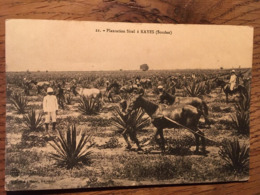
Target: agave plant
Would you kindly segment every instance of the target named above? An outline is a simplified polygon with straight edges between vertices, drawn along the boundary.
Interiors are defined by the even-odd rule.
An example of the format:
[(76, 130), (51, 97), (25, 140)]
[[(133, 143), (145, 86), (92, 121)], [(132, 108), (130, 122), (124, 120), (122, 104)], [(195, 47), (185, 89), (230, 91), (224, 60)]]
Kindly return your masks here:
[(239, 101), (237, 101), (239, 102), (235, 104), (235, 109), (240, 112), (243, 111), (249, 111), (250, 107), (250, 91), (249, 91), (245, 94), (242, 93)]
[(184, 89), (188, 96), (193, 97), (197, 97), (201, 95), (205, 94), (205, 85), (201, 83), (197, 83), (194, 81), (192, 82), (186, 86), (185, 87)]
[(249, 135), (250, 129), (249, 127), (250, 123), (250, 114), (249, 110), (250, 106), (250, 92), (248, 95), (242, 94), (240, 101), (237, 103), (235, 105), (236, 112), (233, 114), (231, 116), (233, 123), (233, 127), (237, 130), (239, 134)]
[(32, 110), (27, 113), (23, 115), (23, 122), (26, 127), (31, 131), (39, 131), (41, 127), (43, 124), (43, 114), (41, 111), (37, 116), (35, 111), (34, 109), (30, 109)]
[(241, 172), (247, 170), (249, 167), (249, 148), (246, 144), (240, 145), (239, 140), (236, 138), (235, 137), (232, 141), (228, 140), (224, 141), (221, 146), (219, 152), (220, 157), (225, 161), (229, 169), (236, 172)]
[(24, 114), (26, 110), (27, 104), (28, 106), (28, 102), (26, 98), (26, 97), (21, 94), (16, 93), (12, 95), (10, 99), (10, 101), (11, 103), (19, 114)]
[(236, 113), (231, 115), (231, 116), (233, 123), (233, 127), (237, 130), (239, 134), (249, 135), (249, 126), (250, 120), (249, 113), (247, 112), (241, 111), (243, 112), (236, 112)]
[(121, 111), (117, 106), (112, 113), (113, 115), (112, 119), (111, 117), (112, 125), (113, 125), (117, 127), (118, 131), (122, 133), (122, 132), (127, 131), (131, 135), (132, 133), (136, 134), (136, 132), (141, 130), (146, 127), (150, 125), (150, 121), (149, 118), (144, 118), (144, 116), (145, 112), (141, 109), (134, 110), (129, 113), (126, 114)]
[(90, 97), (81, 96), (78, 102), (79, 102), (78, 108), (80, 112), (81, 112), (86, 115), (91, 115), (96, 114), (100, 111), (101, 107), (101, 101), (99, 99)]
[(65, 138), (61, 131), (58, 131), (58, 138), (57, 140), (55, 139), (49, 142), (49, 143), (54, 149), (56, 153), (50, 153), (50, 157), (56, 160), (57, 161), (57, 165), (62, 167), (66, 167), (66, 169), (71, 169), (75, 167), (77, 168), (78, 167), (82, 164), (89, 165), (91, 162), (90, 156), (91, 152), (89, 149), (95, 144), (90, 141), (91, 136), (90, 135), (86, 135), (86, 133), (80, 133), (80, 138), (78, 142), (77, 139), (77, 132), (75, 124), (68, 128), (66, 133), (66, 137)]

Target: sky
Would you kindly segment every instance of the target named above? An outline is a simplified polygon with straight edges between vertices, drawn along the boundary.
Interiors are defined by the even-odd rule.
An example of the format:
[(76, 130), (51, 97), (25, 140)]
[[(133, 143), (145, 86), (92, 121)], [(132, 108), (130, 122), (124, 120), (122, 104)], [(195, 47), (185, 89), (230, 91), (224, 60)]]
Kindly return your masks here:
[[(148, 64), (149, 68), (154, 70), (175, 69), (196, 69), (200, 68), (205, 69), (234, 68), (246, 68), (252, 66), (253, 28), (241, 26), (191, 25), (161, 24), (148, 24), (126, 23), (71, 21), (45, 20), (33, 20), (14, 19), (6, 21), (6, 71), (24, 71), (28, 70), (33, 71), (88, 71), (111, 70), (138, 70), (141, 64)], [(161, 32), (167, 32), (172, 34), (157, 34), (158, 29)], [(127, 29), (136, 32), (134, 33), (127, 33)], [(118, 30), (122, 32), (111, 32)]]

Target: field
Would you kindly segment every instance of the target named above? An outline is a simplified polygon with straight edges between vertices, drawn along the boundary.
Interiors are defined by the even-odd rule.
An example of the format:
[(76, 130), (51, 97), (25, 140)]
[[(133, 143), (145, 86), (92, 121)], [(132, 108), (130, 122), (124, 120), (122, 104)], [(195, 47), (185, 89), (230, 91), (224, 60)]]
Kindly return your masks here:
[[(242, 102), (241, 97), (237, 94), (230, 96), (230, 101), (227, 105), (225, 95), (219, 86), (216, 86), (213, 80), (217, 77), (222, 77), (227, 80), (227, 75), (231, 70), (182, 70), (177, 71), (124, 71), (90, 72), (17, 72), (7, 73), (7, 81), (6, 126), (6, 188), (12, 190), (78, 188), (149, 185), (166, 184), (222, 182), (230, 181), (247, 180), (249, 175), (248, 153), (243, 154), (243, 147), (249, 147), (249, 134), (246, 129), (246, 125), (238, 127), (233, 119), (238, 112), (237, 106)], [(108, 79), (110, 83), (117, 80), (120, 84), (124, 84), (131, 80), (134, 81), (136, 77), (145, 78), (150, 78), (153, 86), (145, 89), (144, 97), (158, 104), (158, 95), (157, 88), (160, 83), (166, 88), (168, 76), (178, 77), (180, 86), (176, 88), (176, 96), (189, 96), (185, 86), (190, 86), (193, 81), (189, 78), (192, 73), (196, 75), (196, 83), (208, 82), (210, 87), (197, 95), (206, 102), (209, 109), (210, 128), (204, 125), (204, 117), (200, 118), (199, 128), (209, 140), (206, 140), (206, 155), (199, 153), (195, 153), (195, 139), (193, 134), (186, 129), (165, 129), (164, 134), (166, 141), (166, 151), (163, 153), (158, 145), (154, 141), (149, 142), (153, 138), (156, 128), (151, 124), (137, 132), (137, 137), (144, 151), (138, 151), (136, 145), (131, 141), (132, 149), (126, 149), (127, 145), (121, 133), (113, 124), (111, 119), (115, 108), (119, 106), (120, 99), (119, 95), (115, 95), (115, 102), (109, 102), (105, 94), (103, 108), (95, 114), (85, 115), (79, 111), (79, 97), (71, 95), (71, 103), (64, 103), (64, 109), (58, 109), (57, 126), (55, 131), (45, 131), (44, 124), (40, 123), (39, 128), (29, 130), (24, 121), (25, 114), (19, 114), (11, 100), (14, 93), (21, 94), (29, 102), (24, 112), (29, 114), (32, 109), (39, 115), (42, 111), (42, 102), (45, 94), (44, 89), (39, 95), (33, 87), (28, 95), (24, 94), (24, 88), (23, 84), (24, 78), (37, 81), (54, 81), (58, 83), (63, 82), (65, 89), (69, 88), (71, 81), (75, 82), (82, 87), (95, 87), (105, 91), (105, 83)], [(50, 154), (56, 152), (52, 146), (59, 137), (58, 130), (66, 135), (67, 128), (75, 123), (77, 131), (77, 141), (80, 137), (80, 131), (90, 136), (87, 145), (91, 145), (87, 163), (82, 162), (77, 166), (70, 168), (59, 164)], [(228, 143), (235, 143), (236, 140), (239, 144), (238, 148), (231, 148), (234, 156), (231, 166), (223, 156), (223, 148), (227, 147)], [(250, 77), (251, 70), (244, 70), (244, 77)], [(145, 113), (144, 118), (148, 117)]]

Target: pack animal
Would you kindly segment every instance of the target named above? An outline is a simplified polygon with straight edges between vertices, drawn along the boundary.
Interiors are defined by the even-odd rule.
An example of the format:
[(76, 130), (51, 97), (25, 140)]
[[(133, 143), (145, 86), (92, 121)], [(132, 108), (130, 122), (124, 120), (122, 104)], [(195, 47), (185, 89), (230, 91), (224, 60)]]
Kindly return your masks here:
[(216, 78), (215, 81), (217, 85), (221, 87), (221, 91), (220, 92), (223, 90), (226, 96), (226, 103), (229, 103), (229, 99), (228, 97), (229, 95), (240, 94), (240, 97), (244, 96), (243, 95), (247, 97), (248, 96), (248, 92), (245, 86), (241, 85), (239, 85), (235, 88), (232, 90), (230, 89), (230, 85), (224, 81), (220, 79)]
[[(157, 128), (154, 138), (160, 146), (163, 152), (165, 151), (165, 141), (163, 133), (163, 129), (168, 128), (180, 128), (180, 124), (190, 129), (195, 137), (196, 144), (196, 148), (195, 153), (199, 152), (200, 141), (201, 139), (202, 151), (205, 155), (206, 149), (205, 142), (204, 133), (198, 129), (198, 124), (201, 113), (198, 112), (197, 108), (191, 105), (186, 105), (170, 106), (166, 108), (161, 108), (156, 104), (142, 97), (142, 95), (137, 95), (131, 103), (129, 107), (129, 111), (134, 109), (141, 108), (149, 115), (152, 120), (152, 124)], [(160, 144), (157, 138), (160, 134)]]
[(206, 102), (201, 99), (197, 97), (177, 97), (170, 94), (164, 91), (160, 94), (160, 103), (164, 103), (166, 101), (168, 105), (180, 105), (178, 104), (190, 105), (196, 107), (198, 111), (202, 114), (205, 120), (205, 125), (208, 125), (210, 128), (210, 122), (208, 116), (208, 107), (206, 103)]
[(90, 89), (86, 88), (76, 88), (76, 91), (78, 95), (88, 97), (98, 98), (102, 98), (102, 94), (101, 90), (100, 90), (96, 88), (88, 88)]

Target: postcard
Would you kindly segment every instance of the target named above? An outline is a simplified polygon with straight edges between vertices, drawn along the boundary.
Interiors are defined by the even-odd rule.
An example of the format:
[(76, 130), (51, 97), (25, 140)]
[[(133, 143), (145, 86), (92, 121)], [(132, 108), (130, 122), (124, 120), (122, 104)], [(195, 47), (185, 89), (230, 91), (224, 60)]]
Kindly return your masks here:
[(14, 19), (6, 20), (6, 106), (5, 187), (7, 191), (116, 187), (222, 182), (245, 181), (249, 179), (250, 91), (253, 47), (253, 28), (246, 26), (208, 25), (190, 25), (73, 21)]

